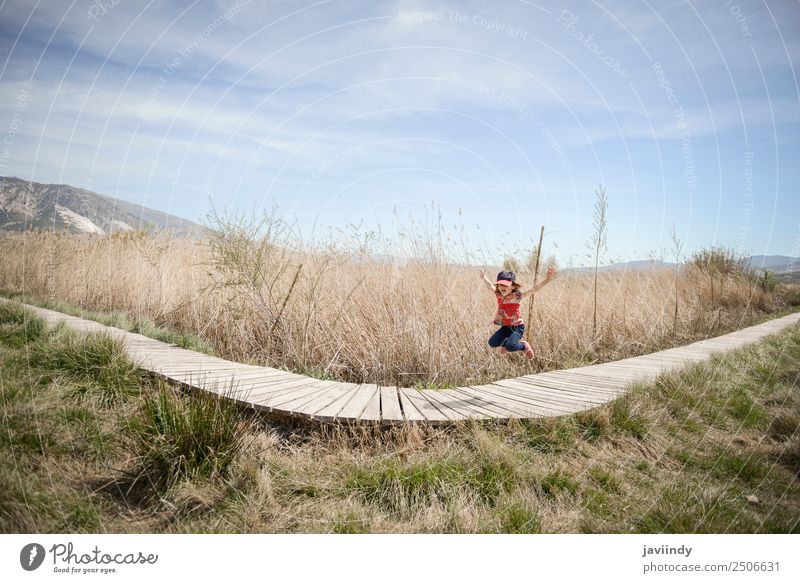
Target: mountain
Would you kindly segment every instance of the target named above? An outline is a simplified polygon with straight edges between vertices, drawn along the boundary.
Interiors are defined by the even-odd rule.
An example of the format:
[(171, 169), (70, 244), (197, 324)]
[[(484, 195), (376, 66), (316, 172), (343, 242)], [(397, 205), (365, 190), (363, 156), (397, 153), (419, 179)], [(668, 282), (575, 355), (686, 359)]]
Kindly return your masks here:
[(599, 267), (598, 271), (608, 272), (629, 270), (634, 271), (647, 271), (655, 269), (675, 268), (675, 264), (658, 260), (647, 259), (649, 260), (636, 260)]
[(132, 203), (112, 198), (87, 190), (64, 184), (44, 184), (11, 177), (0, 177), (0, 231), (21, 231), (31, 229), (64, 229), (78, 233), (106, 233), (144, 229), (168, 230), (179, 236), (201, 236), (207, 232), (207, 228), (194, 222)]
[[(598, 272), (638, 271), (649, 271), (655, 269), (675, 268), (675, 264), (659, 260), (649, 259), (644, 260), (635, 260), (626, 262), (614, 263), (607, 265), (602, 265), (598, 267)], [(594, 272), (594, 268), (590, 266), (580, 266), (578, 267), (571, 267), (563, 268), (563, 271), (570, 271), (580, 273)]]
[[(777, 274), (800, 271), (800, 258), (794, 258), (789, 256), (775, 255), (768, 256), (760, 255), (754, 255), (744, 260), (752, 269), (765, 269)], [(636, 260), (617, 263), (598, 267), (598, 272), (608, 272), (629, 270), (634, 271), (644, 271), (667, 268), (674, 269), (675, 263), (666, 262), (658, 260)], [(577, 267), (564, 269), (567, 271), (584, 272), (593, 272), (593, 267)]]
[(754, 255), (749, 258), (750, 266), (757, 269), (763, 269), (778, 273), (794, 271), (800, 271), (800, 258), (794, 258), (789, 256), (775, 255)]

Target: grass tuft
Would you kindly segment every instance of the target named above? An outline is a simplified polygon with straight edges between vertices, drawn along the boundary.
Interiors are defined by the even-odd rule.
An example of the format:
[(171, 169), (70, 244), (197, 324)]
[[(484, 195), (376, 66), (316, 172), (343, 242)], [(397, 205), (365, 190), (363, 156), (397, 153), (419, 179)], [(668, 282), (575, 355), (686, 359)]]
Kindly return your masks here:
[(162, 493), (183, 479), (215, 479), (228, 477), (236, 459), (248, 445), (250, 437), (246, 425), (241, 419), (241, 412), (235, 404), (208, 393), (199, 392), (183, 396), (175, 394), (171, 388), (163, 386), (147, 396), (139, 414), (129, 425), (140, 464), (130, 487), (144, 497)]
[(726, 408), (729, 415), (734, 419), (740, 422), (742, 426), (746, 428), (755, 427), (760, 427), (765, 424), (768, 419), (768, 414), (765, 408), (759, 404), (747, 390), (742, 387), (737, 387), (732, 390), (732, 393), (727, 402)]
[(19, 348), (42, 337), (46, 329), (46, 324), (44, 320), (25, 307), (14, 303), (0, 302), (0, 341), (11, 347)]
[(634, 531), (638, 533), (650, 533), (703, 534), (724, 532), (731, 533), (759, 532), (759, 524), (745, 511), (747, 502), (732, 489), (724, 487), (712, 489), (699, 487), (695, 484), (685, 481), (666, 487), (652, 506), (638, 519), (634, 520)]
[(556, 454), (569, 450), (575, 443), (577, 436), (577, 431), (575, 425), (561, 419), (543, 419), (541, 420), (524, 420), (519, 422), (523, 429), (524, 433), (523, 443), (537, 453), (548, 454)]
[(630, 397), (626, 396), (616, 400), (611, 403), (611, 425), (619, 432), (626, 433), (639, 440), (643, 440), (646, 436), (648, 432), (648, 421), (640, 414), (635, 411)]
[(549, 498), (554, 498), (563, 493), (570, 495), (574, 495), (578, 492), (579, 484), (575, 479), (560, 469), (553, 472), (549, 472), (539, 480), (539, 486), (542, 492)]
[(388, 460), (370, 467), (355, 467), (350, 469), (344, 484), (344, 492), (357, 493), (365, 501), (398, 512), (421, 508), (437, 501), (456, 501), (465, 496), (490, 507), (495, 505), (500, 495), (511, 490), (517, 482), (513, 467), (505, 460), (481, 460), (476, 463), (468, 463), (449, 457), (429, 459), (407, 465), (397, 460)]
[(537, 510), (521, 502), (514, 502), (499, 506), (497, 512), (500, 522), (498, 532), (513, 534), (536, 534), (541, 533), (541, 519)]
[(71, 394), (96, 398), (101, 406), (108, 407), (134, 396), (140, 395), (145, 374), (126, 356), (123, 346), (108, 334), (100, 333), (83, 335), (66, 330), (53, 336), (47, 343), (36, 344), (31, 352), (31, 364), (56, 375), (64, 373), (73, 380)]
[(338, 534), (364, 534), (369, 532), (368, 528), (366, 528), (367, 521), (361, 520), (354, 512), (348, 512), (348, 513), (337, 518), (332, 527), (332, 532)]

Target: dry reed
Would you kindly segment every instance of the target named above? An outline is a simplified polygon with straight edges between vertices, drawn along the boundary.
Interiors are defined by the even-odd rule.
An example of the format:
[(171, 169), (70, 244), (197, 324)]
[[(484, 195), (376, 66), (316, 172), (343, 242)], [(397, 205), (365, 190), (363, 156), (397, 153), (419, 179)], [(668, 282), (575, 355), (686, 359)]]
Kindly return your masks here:
[[(478, 269), (449, 261), (439, 242), (424, 236), (411, 239), (413, 260), (373, 259), (365, 239), (358, 246), (256, 239), (255, 231), (227, 226), (215, 240), (202, 241), (136, 233), (96, 236), (43, 232), (7, 235), (0, 238), (0, 288), (63, 301), (95, 311), (126, 311), (134, 317), (149, 317), (159, 325), (202, 335), (226, 358), (292, 370), (319, 377), (402, 386), (440, 386), (471, 384), (548, 369), (631, 356), (713, 335), (782, 308), (777, 295), (765, 292), (745, 277), (729, 277), (711, 291), (709, 279), (690, 266), (679, 271), (676, 291), (675, 270), (600, 273), (597, 279), (597, 334), (593, 334), (593, 282), (591, 274), (563, 272), (537, 295), (529, 332), (538, 359), (530, 363), (514, 354), (502, 357), (487, 346), (496, 302), (480, 281)], [(523, 270), (517, 277), (524, 285), (534, 280), (532, 274)]]

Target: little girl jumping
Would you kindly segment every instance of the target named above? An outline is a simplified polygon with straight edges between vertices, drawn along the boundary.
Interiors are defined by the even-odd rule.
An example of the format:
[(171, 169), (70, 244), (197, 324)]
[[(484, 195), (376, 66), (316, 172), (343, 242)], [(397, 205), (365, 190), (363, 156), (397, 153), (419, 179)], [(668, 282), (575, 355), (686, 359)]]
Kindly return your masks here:
[(489, 346), (493, 348), (500, 347), (501, 354), (523, 350), (528, 360), (534, 358), (534, 351), (527, 341), (521, 340), (524, 334), (525, 325), (521, 314), (520, 303), (523, 299), (529, 297), (547, 284), (555, 277), (556, 270), (550, 266), (544, 281), (524, 291), (519, 291), (521, 285), (516, 282), (516, 277), (513, 271), (501, 271), (498, 275), (494, 285), (486, 275), (486, 269), (481, 269), (481, 277), (495, 296), (498, 304), (498, 308), (493, 323), (501, 326), (488, 340)]

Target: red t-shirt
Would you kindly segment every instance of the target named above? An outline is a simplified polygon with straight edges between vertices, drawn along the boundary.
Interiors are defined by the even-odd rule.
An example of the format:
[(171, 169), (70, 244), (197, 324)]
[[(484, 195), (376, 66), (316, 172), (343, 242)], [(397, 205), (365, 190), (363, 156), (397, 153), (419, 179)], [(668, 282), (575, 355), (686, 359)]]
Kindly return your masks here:
[(499, 291), (495, 291), (498, 307), (493, 323), (496, 325), (509, 326), (516, 326), (524, 323), (523, 319), (521, 315), (520, 304), (523, 295), (518, 290), (514, 290), (504, 297)]

